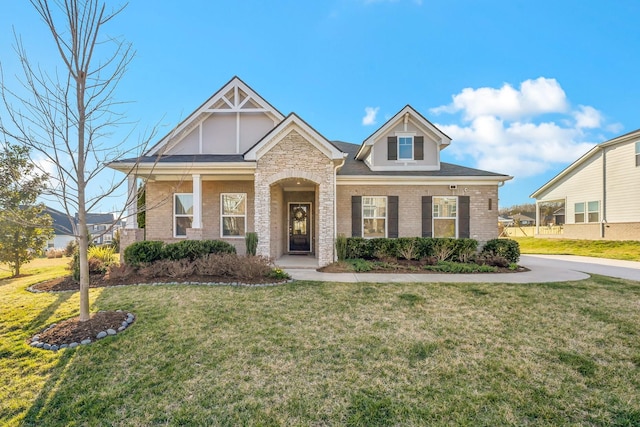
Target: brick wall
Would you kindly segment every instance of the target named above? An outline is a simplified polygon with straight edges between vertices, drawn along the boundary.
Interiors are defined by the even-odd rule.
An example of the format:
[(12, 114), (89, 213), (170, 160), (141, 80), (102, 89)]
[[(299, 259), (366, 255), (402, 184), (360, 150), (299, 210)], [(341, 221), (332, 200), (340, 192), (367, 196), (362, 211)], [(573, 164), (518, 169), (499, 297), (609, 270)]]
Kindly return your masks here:
[[(438, 186), (415, 185), (399, 186), (395, 185), (383, 186), (355, 186), (337, 185), (337, 204), (338, 232), (350, 237), (352, 232), (351, 215), (351, 199), (352, 195), (369, 196), (399, 196), (399, 237), (414, 237), (422, 235), (422, 196), (470, 196), (470, 237), (479, 241), (482, 246), (486, 241), (498, 237), (498, 222), (497, 195), (498, 189), (496, 185), (468, 186), (451, 190), (448, 185)], [(491, 200), (492, 210), (488, 210), (490, 198)]]

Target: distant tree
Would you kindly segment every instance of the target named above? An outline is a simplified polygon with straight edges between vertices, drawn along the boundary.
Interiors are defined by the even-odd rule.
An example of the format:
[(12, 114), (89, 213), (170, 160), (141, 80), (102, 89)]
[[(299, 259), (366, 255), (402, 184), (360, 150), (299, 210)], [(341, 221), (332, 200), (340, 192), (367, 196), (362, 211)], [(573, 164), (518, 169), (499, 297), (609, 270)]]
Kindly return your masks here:
[(137, 220), (138, 228), (144, 229), (146, 225), (146, 186), (144, 183), (139, 186), (137, 194)]
[[(127, 5), (107, 11), (107, 2), (103, 0), (29, 0), (50, 32), (54, 51), (58, 53), (60, 68), (49, 70), (32, 64), (20, 39), (16, 36), (16, 51), (23, 69), (20, 89), (11, 89), (2, 81), (0, 86), (8, 120), (0, 120), (0, 133), (8, 139), (29, 147), (43, 157), (55, 171), (52, 175), (49, 193), (59, 201), (70, 218), (77, 212), (77, 225), (74, 231), (78, 243), (80, 280), (80, 321), (89, 321), (89, 270), (87, 253), (91, 238), (87, 231), (87, 213), (96, 208), (106, 199), (113, 196), (128, 177), (117, 180), (104, 175), (108, 162), (130, 157), (138, 157), (155, 129), (136, 146), (124, 150), (122, 142), (114, 141), (115, 129), (126, 124), (126, 116), (115, 96), (115, 91), (133, 57), (132, 44), (105, 34), (105, 26), (124, 10)], [(97, 190), (88, 191), (89, 182), (95, 182)], [(116, 217), (121, 220), (125, 207)]]
[(31, 261), (34, 255), (41, 253), (48, 240), (53, 237), (52, 221), (51, 217), (44, 213), (45, 207), (42, 203), (36, 205), (36, 200), (46, 188), (47, 176), (34, 173), (35, 165), (29, 161), (29, 151), (26, 147), (15, 145), (5, 144), (0, 152), (0, 262), (8, 264), (13, 276), (18, 276), (22, 265)]

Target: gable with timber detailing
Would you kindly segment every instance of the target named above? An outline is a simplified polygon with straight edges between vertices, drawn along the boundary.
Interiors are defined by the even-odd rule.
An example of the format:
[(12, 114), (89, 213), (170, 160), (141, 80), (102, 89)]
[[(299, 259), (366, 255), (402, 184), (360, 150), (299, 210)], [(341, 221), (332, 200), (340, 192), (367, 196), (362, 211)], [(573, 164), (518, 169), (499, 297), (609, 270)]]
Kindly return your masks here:
[(261, 138), (275, 127), (283, 120), (284, 116), (241, 80), (236, 76), (224, 86), (154, 146), (147, 154), (152, 155), (216, 154), (225, 155), (242, 154), (256, 144)]

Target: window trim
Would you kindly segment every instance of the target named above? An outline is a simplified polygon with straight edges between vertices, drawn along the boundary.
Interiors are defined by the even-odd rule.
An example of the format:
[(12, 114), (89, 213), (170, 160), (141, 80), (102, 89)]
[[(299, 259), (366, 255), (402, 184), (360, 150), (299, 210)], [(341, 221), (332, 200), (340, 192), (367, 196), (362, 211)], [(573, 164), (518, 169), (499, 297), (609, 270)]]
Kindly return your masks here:
[(173, 238), (187, 238), (186, 229), (185, 231), (185, 235), (177, 235), (177, 223), (175, 219), (185, 217), (192, 219), (192, 226), (193, 224), (193, 214), (176, 214), (177, 198), (179, 196), (191, 196), (192, 200), (192, 211), (193, 209), (193, 193), (174, 193), (173, 202)]
[[(434, 195), (432, 198), (432, 209), (431, 213), (432, 229), (432, 236), (436, 239), (436, 232), (435, 221), (438, 219), (454, 219), (454, 223), (455, 229), (454, 238), (459, 238), (459, 200), (459, 196), (438, 196)], [(455, 199), (455, 217), (446, 216), (436, 216), (435, 213), (436, 207), (440, 207), (436, 202), (437, 199)]]
[[(600, 221), (600, 201), (598, 200), (593, 200), (595, 201), (590, 201), (586, 203), (586, 216), (585, 218), (587, 223), (599, 223)], [(596, 221), (591, 221), (589, 216), (593, 213), (597, 213), (598, 217)], [(594, 211), (590, 210), (589, 204), (593, 204), (591, 203), (597, 203), (597, 210)]]
[[(399, 134), (397, 137), (397, 161), (413, 161), (415, 156), (414, 135), (403, 134)], [(401, 157), (400, 152), (401, 154), (401, 141), (404, 139), (409, 139), (410, 143), (411, 153), (411, 157)]]
[[(235, 192), (233, 193), (220, 193), (220, 237), (226, 239), (244, 239), (246, 235), (247, 231), (247, 199), (248, 201), (247, 193), (243, 192)], [(244, 215), (235, 215), (224, 214), (224, 196), (228, 196), (231, 195), (244, 195)], [(244, 234), (238, 235), (224, 235), (224, 218), (239, 218), (242, 217), (244, 221)]]
[[(371, 236), (367, 237), (365, 234), (365, 229), (364, 225), (366, 219), (385, 219), (385, 225), (384, 238), (388, 238), (388, 196), (383, 196), (363, 195), (361, 205), (361, 236), (366, 239), (379, 238), (378, 236)], [(385, 200), (385, 213), (384, 217), (380, 216), (372, 217), (365, 217), (365, 198), (381, 198)]]

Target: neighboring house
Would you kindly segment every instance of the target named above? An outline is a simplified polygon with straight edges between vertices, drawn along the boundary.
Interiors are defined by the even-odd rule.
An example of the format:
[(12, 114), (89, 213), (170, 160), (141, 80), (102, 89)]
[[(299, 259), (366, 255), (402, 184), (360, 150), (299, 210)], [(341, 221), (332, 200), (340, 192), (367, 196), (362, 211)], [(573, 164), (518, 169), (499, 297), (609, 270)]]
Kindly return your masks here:
[(222, 239), (235, 245), (239, 253), (245, 253), (245, 232), (258, 233), (258, 254), (276, 259), (285, 254), (312, 254), (322, 266), (335, 260), (334, 242), (337, 235), (372, 237), (428, 236), (441, 237), (471, 237), (482, 243), (498, 236), (498, 188), (511, 176), (440, 162), (440, 151), (450, 145), (451, 139), (410, 106), (406, 106), (360, 144), (330, 141), (294, 113), (285, 116), (238, 78), (234, 77), (195, 111), (140, 158), (112, 162), (109, 167), (126, 173), (135, 172), (129, 176), (128, 222), (121, 241), (121, 249), (144, 236), (135, 223), (137, 178), (146, 179), (146, 239), (170, 242), (182, 239)]
[(528, 213), (524, 212), (526, 213), (520, 213), (512, 215), (511, 217), (515, 224), (521, 226), (531, 226), (536, 224), (535, 215), (534, 213)]
[(506, 227), (513, 226), (515, 222), (514, 223), (514, 219), (508, 216), (499, 215), (498, 218), (498, 223), (504, 227)]
[(640, 129), (602, 143), (596, 146), (533, 193), (530, 197), (535, 198), (538, 213), (540, 204), (550, 202), (564, 202), (564, 210), (558, 215), (564, 224), (563, 237), (579, 239), (640, 240)]
[[(75, 237), (74, 224), (77, 228), (77, 213), (74, 218), (70, 218), (66, 213), (61, 212), (47, 206), (45, 213), (49, 214), (53, 220), (54, 238), (48, 241), (47, 249), (64, 249), (70, 242), (75, 241)], [(87, 213), (87, 221), (89, 234), (93, 237), (93, 243), (98, 245), (111, 243), (111, 242), (116, 231), (122, 228), (122, 223), (114, 220), (114, 214), (108, 213), (104, 214), (100, 213)]]
[[(86, 213), (86, 220), (89, 233), (95, 245), (109, 244), (113, 241), (113, 237), (118, 230), (122, 228), (122, 222), (115, 220), (114, 214), (110, 213)], [(76, 215), (76, 224), (78, 220), (77, 213)]]
[(54, 231), (54, 235), (52, 239), (50, 239), (47, 245), (47, 249), (65, 249), (69, 243), (75, 240), (73, 222), (67, 214), (56, 210), (50, 207), (46, 207), (45, 213), (50, 215), (53, 222), (52, 226)]

